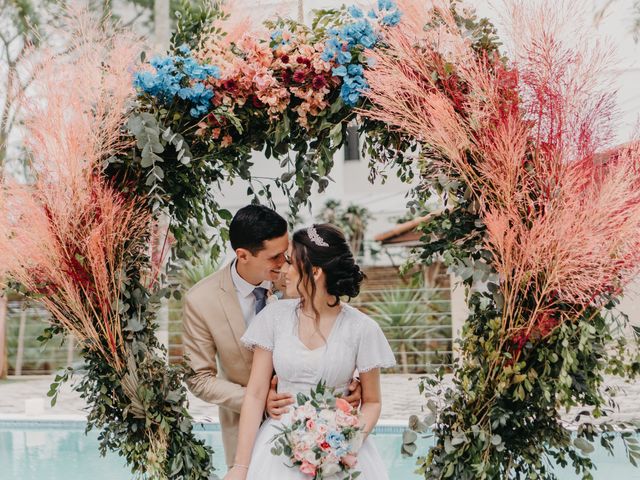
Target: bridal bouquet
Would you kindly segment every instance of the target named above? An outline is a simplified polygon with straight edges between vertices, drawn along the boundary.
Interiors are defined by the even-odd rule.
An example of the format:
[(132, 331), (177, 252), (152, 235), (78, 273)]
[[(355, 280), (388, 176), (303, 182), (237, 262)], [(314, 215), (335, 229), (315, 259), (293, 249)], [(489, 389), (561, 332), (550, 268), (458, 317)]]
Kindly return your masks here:
[(356, 456), (364, 438), (358, 412), (345, 400), (336, 395), (332, 389), (327, 388), (324, 382), (320, 382), (316, 388), (311, 390), (310, 397), (298, 393), (297, 404), (292, 413), (292, 422), (290, 426), (280, 428), (280, 432), (271, 440), (275, 445), (270, 452), (275, 455), (284, 455), (288, 457), (292, 465), (314, 480), (333, 478), (345, 480), (356, 479), (361, 473), (354, 470), (357, 460)]

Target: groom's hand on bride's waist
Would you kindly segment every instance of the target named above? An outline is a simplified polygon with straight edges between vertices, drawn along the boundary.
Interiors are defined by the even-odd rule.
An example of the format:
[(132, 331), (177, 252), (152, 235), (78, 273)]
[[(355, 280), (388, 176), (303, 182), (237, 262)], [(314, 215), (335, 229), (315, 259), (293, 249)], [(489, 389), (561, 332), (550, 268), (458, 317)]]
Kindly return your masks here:
[(360, 382), (358, 378), (354, 378), (349, 385), (348, 389), (349, 395), (343, 398), (354, 408), (359, 408), (361, 404), (362, 394), (362, 390)]
[(271, 384), (266, 403), (266, 410), (269, 416), (274, 419), (279, 419), (281, 416), (289, 411), (289, 406), (293, 404), (294, 402), (293, 396), (289, 393), (277, 393), (277, 384), (278, 380), (275, 374), (272, 379)]

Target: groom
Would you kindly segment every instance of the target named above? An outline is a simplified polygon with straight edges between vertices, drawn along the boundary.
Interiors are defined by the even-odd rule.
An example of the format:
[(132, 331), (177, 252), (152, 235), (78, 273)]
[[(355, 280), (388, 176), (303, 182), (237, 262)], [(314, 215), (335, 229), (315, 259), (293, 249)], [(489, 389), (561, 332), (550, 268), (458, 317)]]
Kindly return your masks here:
[[(289, 243), (287, 222), (273, 210), (261, 205), (249, 205), (239, 210), (231, 221), (229, 232), (231, 246), (236, 254), (236, 258), (220, 270), (197, 283), (185, 296), (183, 318), (183, 339), (185, 350), (194, 373), (187, 381), (188, 387), (196, 397), (219, 406), (219, 415), (226, 461), (229, 466), (233, 464), (237, 441), (239, 417), (252, 362), (252, 352), (242, 346), (240, 339), (258, 312), (264, 308), (273, 282), (278, 279)], [(277, 380), (274, 376), (265, 409), (271, 417), (277, 418), (287, 411), (293, 400), (291, 394), (276, 394)], [(361, 392), (358, 382), (353, 382), (349, 389), (355, 393), (346, 398), (350, 403), (359, 404)]]

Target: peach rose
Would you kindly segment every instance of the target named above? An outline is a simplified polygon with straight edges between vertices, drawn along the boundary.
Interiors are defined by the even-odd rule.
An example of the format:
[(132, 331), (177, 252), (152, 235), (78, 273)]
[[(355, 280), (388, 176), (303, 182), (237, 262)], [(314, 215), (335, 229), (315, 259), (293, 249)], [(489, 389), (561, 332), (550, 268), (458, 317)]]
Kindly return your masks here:
[(340, 459), (343, 464), (349, 468), (354, 468), (357, 463), (357, 458), (355, 455), (351, 454), (347, 454)]
[(300, 467), (300, 471), (304, 474), (310, 475), (311, 476), (315, 475), (316, 471), (316, 467), (305, 460)]
[(341, 398), (337, 398), (336, 401), (336, 408), (340, 410), (345, 413), (349, 413), (352, 411), (352, 407), (345, 399)]

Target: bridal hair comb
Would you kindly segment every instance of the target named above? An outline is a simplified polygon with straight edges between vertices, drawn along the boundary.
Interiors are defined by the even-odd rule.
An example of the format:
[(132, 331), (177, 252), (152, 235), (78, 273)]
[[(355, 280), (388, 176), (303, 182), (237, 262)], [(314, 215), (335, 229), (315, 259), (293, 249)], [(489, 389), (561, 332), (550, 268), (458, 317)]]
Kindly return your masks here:
[(315, 226), (311, 226), (307, 228), (307, 232), (308, 236), (312, 243), (318, 246), (323, 247), (329, 247), (329, 244), (320, 236), (315, 228)]

